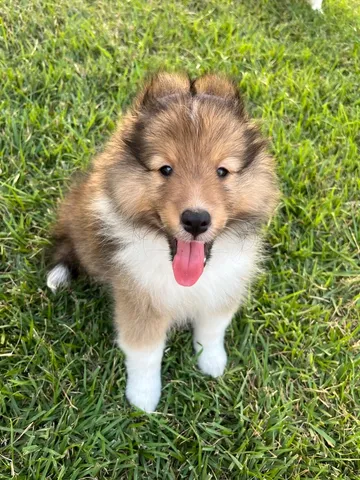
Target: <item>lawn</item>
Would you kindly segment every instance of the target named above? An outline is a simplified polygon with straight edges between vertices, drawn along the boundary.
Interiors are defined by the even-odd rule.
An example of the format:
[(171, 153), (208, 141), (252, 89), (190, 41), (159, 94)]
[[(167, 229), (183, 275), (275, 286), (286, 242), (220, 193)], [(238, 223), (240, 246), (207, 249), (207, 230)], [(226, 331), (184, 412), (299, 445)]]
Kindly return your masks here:
[[(357, 0), (324, 0), (324, 15), (317, 14), (302, 0), (201, 1), (177, 0), (86, 1), (82, 0), (11, 0), (0, 5), (0, 52), (1, 78), (0, 109), (1, 242), (0, 331), (0, 479), (238, 479), (360, 479), (360, 199), (359, 147), (360, 129), (360, 8)], [(268, 254), (264, 272), (229, 330), (226, 341), (229, 357), (228, 369), (220, 381), (207, 378), (197, 371), (189, 331), (172, 334), (163, 361), (163, 391), (157, 414), (145, 415), (131, 408), (124, 397), (125, 381), (123, 355), (115, 346), (111, 320), (112, 305), (106, 289), (81, 280), (54, 296), (46, 287), (44, 254), (57, 203), (72, 173), (84, 167), (109, 136), (122, 109), (128, 105), (145, 75), (159, 68), (187, 70), (192, 76), (209, 71), (222, 71), (237, 78), (252, 116), (257, 118), (277, 160), (283, 198), (276, 215), (267, 229)]]

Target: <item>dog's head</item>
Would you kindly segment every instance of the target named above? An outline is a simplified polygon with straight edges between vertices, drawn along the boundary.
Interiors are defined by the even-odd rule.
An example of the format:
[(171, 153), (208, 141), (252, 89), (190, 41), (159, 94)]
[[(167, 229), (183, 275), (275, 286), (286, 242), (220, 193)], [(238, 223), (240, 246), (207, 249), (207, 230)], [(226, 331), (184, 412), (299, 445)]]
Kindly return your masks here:
[(201, 274), (204, 263), (216, 238), (224, 232), (229, 230), (243, 234), (249, 227), (254, 228), (268, 219), (276, 204), (277, 190), (273, 159), (266, 153), (265, 143), (256, 127), (250, 124), (237, 88), (231, 81), (219, 76), (207, 75), (191, 81), (186, 76), (162, 73), (152, 80), (138, 96), (131, 111), (127, 114), (116, 138), (116, 148), (121, 151), (111, 182), (111, 187), (122, 213), (134, 222), (147, 226), (166, 236), (172, 252), (175, 277), (182, 285), (194, 284)]

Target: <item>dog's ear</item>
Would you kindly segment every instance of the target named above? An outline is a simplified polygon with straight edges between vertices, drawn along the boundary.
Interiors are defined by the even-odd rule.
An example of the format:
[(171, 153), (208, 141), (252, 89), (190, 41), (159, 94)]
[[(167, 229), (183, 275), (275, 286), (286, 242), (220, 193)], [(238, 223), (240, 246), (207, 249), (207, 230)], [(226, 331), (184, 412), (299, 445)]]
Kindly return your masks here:
[(152, 105), (164, 98), (176, 94), (185, 94), (190, 93), (190, 80), (188, 76), (180, 74), (174, 74), (165, 72), (161, 72), (151, 78), (137, 98), (136, 103), (138, 107), (142, 107)]
[(223, 98), (231, 99), (235, 99), (239, 98), (239, 92), (234, 82), (225, 77), (220, 75), (209, 74), (200, 77), (194, 80), (191, 85), (191, 90), (193, 95), (200, 94), (204, 94), (211, 95)]
[(203, 94), (217, 97), (222, 99), (231, 104), (234, 110), (239, 117), (246, 119), (247, 115), (245, 109), (244, 104), (239, 91), (234, 81), (231, 80), (224, 76), (212, 74), (208, 74), (195, 79), (191, 84), (191, 91), (192, 95), (199, 95)]

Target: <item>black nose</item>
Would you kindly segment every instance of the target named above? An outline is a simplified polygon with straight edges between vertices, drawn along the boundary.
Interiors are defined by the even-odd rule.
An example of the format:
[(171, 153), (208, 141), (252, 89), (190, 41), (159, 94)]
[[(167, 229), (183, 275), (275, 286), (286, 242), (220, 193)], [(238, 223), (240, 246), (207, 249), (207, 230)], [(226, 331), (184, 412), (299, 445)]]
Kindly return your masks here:
[(194, 235), (194, 237), (206, 231), (210, 225), (211, 221), (210, 215), (207, 211), (203, 210), (199, 211), (189, 210), (185, 210), (181, 216), (181, 222), (185, 230), (190, 233)]

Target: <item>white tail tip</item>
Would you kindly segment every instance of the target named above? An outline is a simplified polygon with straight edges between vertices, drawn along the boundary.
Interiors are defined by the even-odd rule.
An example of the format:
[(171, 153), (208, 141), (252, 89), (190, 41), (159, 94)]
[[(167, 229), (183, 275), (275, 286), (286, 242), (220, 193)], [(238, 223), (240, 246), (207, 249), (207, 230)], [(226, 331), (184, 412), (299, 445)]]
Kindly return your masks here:
[(47, 275), (47, 286), (52, 290), (53, 294), (59, 287), (68, 285), (70, 282), (70, 272), (68, 268), (64, 265), (60, 263), (53, 268)]

